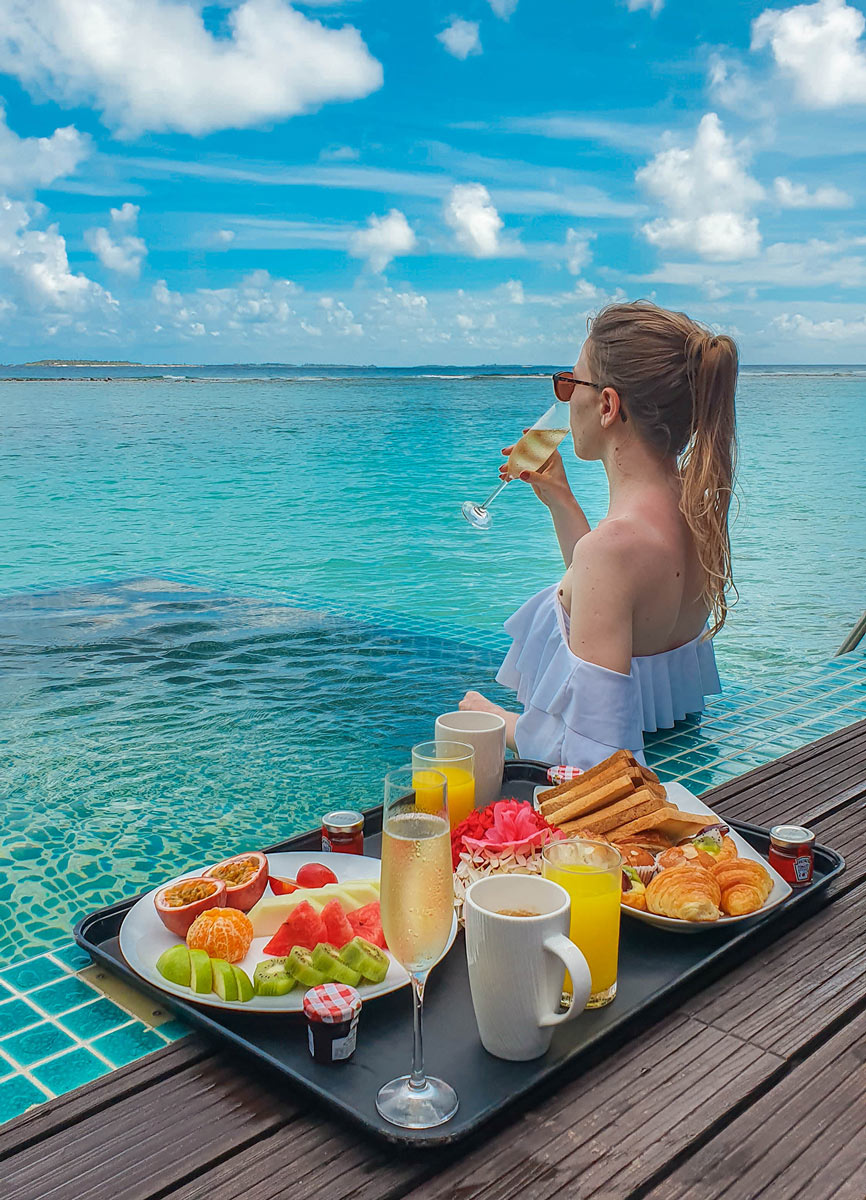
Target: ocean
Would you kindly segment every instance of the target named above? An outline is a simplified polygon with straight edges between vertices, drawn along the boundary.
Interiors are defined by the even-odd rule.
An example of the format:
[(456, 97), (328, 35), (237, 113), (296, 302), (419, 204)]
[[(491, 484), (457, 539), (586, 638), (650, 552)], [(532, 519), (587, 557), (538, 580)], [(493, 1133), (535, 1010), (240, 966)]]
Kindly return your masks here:
[[(229, 367), (0, 367), (0, 505), (3, 533), (0, 591), (0, 965), (59, 942), (77, 915), (230, 852), (268, 844), (317, 822), (324, 807), (380, 803), (383, 772), (406, 761), (411, 744), (432, 736), (432, 720), (474, 686), (503, 701), (492, 680), (504, 646), (501, 622), (528, 596), (556, 579), (563, 569), (546, 509), (517, 481), (496, 500), (492, 530), (477, 533), (460, 516), (463, 499), (482, 500), (496, 483), (500, 448), (552, 403), (550, 382), (542, 368), (291, 368), (259, 364)], [(732, 528), (734, 569), (740, 597), (715, 645), (723, 682), (784, 674), (831, 657), (863, 609), (866, 367), (745, 368), (738, 397), (740, 441), (739, 506)], [(571, 458), (567, 470), (592, 523), (606, 511), (604, 471)]]

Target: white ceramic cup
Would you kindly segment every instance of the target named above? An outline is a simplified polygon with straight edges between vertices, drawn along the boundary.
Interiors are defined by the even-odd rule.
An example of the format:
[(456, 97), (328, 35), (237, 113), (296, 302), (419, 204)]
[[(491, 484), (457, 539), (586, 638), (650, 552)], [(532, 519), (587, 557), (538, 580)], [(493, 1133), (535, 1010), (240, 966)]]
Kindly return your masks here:
[(469, 711), (454, 711), (439, 716), (435, 723), (435, 739), (450, 739), (471, 745), (475, 752), (474, 766), (475, 776), (475, 808), (479, 809), (500, 798), (506, 746), (505, 719), (495, 714)]
[[(581, 1014), (590, 995), (591, 977), (584, 955), (567, 936), (570, 918), (570, 898), (563, 887), (539, 876), (505, 874), (486, 877), (473, 883), (466, 892), (464, 907), (466, 946), (471, 995), (482, 1044), (494, 1057), (521, 1062), (542, 1056), (549, 1047), (555, 1027)], [(559, 1012), (566, 968), (573, 981), (574, 997), (569, 1011)], [(530, 911), (536, 916), (500, 915), (501, 909)]]

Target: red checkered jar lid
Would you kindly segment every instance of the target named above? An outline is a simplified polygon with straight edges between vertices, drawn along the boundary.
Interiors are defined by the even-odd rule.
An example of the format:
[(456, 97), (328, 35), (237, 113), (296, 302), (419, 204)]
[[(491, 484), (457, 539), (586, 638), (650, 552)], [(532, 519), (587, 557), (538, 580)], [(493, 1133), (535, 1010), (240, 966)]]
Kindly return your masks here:
[(329, 1024), (336, 1024), (350, 1021), (360, 1012), (362, 1005), (361, 997), (356, 989), (344, 984), (331, 982), (319, 985), (307, 991), (303, 1001), (303, 1010), (308, 1019)]
[(583, 772), (580, 768), (566, 765), (558, 765), (548, 768), (547, 773), (548, 781), (557, 785), (578, 778)]

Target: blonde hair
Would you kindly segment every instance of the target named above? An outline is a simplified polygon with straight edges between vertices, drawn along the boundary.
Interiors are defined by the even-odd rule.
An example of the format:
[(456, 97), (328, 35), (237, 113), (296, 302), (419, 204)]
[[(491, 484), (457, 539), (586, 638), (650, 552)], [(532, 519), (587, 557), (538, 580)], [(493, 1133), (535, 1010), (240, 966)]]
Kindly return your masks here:
[(681, 483), (680, 508), (693, 535), (705, 579), (702, 595), (711, 614), (711, 636), (723, 627), (728, 609), (728, 590), (736, 593), (732, 573), (728, 520), (736, 463), (735, 395), (738, 367), (738, 351), (731, 337), (714, 335), (711, 330), (681, 313), (669, 311), (645, 301), (608, 305), (587, 322), (588, 335), (587, 352), (597, 386), (614, 388), (620, 396), (624, 420), (633, 421), (638, 436), (663, 456), (676, 455)]

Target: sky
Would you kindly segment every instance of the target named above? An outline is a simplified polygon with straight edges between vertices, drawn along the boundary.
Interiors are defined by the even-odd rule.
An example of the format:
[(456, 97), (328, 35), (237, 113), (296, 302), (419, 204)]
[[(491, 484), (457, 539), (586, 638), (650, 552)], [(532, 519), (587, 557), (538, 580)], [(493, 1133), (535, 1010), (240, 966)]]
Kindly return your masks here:
[(573, 363), (591, 315), (611, 300), (647, 297), (735, 336), (745, 363), (863, 363), (866, 359), (866, 23), (863, 7), (841, 0), (769, 8), (760, 0), (454, 0), (453, 4), (399, 0), (229, 0), (216, 4), (166, 0), (0, 0), (0, 359), (9, 363), (61, 356), (173, 363), (259, 362), (377, 364)]

